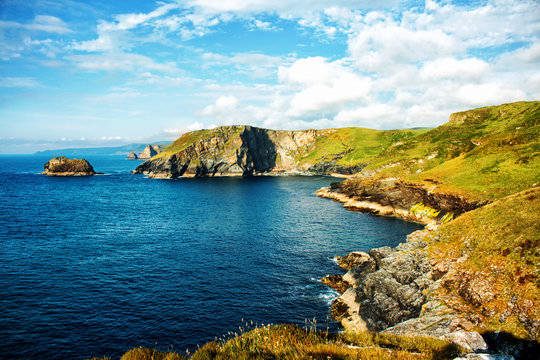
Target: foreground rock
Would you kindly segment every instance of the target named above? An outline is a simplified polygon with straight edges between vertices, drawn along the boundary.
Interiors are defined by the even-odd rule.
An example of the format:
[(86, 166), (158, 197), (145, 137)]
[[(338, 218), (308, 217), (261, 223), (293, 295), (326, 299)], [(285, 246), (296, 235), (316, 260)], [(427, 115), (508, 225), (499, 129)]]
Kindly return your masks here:
[(414, 336), (428, 336), (447, 339), (456, 343), (471, 351), (485, 351), (488, 347), (479, 333), (472, 331), (475, 324), (430, 296), (432, 289), (438, 285), (428, 259), (424, 251), (426, 244), (422, 239), (428, 231), (422, 230), (409, 235), (407, 241), (394, 249), (387, 247), (373, 249), (368, 253), (352, 253), (342, 258), (360, 260), (358, 265), (351, 268), (342, 278), (350, 287), (333, 303), (331, 313), (346, 328), (358, 331), (383, 331), (395, 334)]
[(42, 174), (50, 176), (88, 176), (95, 175), (96, 173), (93, 168), (87, 160), (83, 159), (69, 159), (63, 156), (61, 157), (56, 157), (48, 161), (44, 166), (44, 170)]

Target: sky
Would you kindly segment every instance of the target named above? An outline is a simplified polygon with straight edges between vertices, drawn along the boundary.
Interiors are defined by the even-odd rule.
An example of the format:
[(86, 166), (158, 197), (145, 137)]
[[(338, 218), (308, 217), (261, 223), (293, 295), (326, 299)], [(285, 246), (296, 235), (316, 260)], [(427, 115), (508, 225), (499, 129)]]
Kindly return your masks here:
[(446, 122), (452, 112), (523, 100), (540, 100), (540, 0), (427, 1), (373, 0), (125, 0), (0, 0), (0, 153), (31, 153), (38, 150), (77, 147), (109, 146), (174, 140), (184, 132), (223, 125), (244, 124), (274, 129), (298, 129), (358, 126), (379, 129), (434, 127)]

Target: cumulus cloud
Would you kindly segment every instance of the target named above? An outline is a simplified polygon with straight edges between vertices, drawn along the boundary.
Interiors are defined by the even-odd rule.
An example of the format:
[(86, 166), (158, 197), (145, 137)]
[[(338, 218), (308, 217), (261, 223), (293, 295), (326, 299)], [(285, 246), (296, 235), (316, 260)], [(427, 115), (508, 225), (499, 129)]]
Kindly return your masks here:
[(474, 79), (479, 78), (486, 74), (489, 70), (489, 64), (485, 61), (474, 58), (471, 58), (460, 60), (445, 57), (432, 61), (424, 62), (420, 72), (422, 79), (429, 80), (436, 80), (452, 78)]
[(298, 60), (289, 67), (280, 67), (278, 76), (281, 83), (302, 89), (292, 97), (290, 109), (286, 113), (294, 117), (310, 115), (316, 112), (330, 110), (337, 106), (343, 105), (352, 102), (366, 101), (370, 96), (371, 80), (360, 76), (344, 66), (341, 61), (327, 62), (325, 58), (319, 57), (312, 57)]
[(221, 117), (229, 113), (237, 108), (238, 104), (238, 99), (234, 96), (221, 96), (216, 100), (215, 104), (206, 107), (198, 114), (201, 116), (210, 116)]
[(508, 87), (508, 84), (494, 83), (486, 83), (478, 85), (470, 84), (463, 85), (455, 95), (457, 99), (466, 104), (472, 105), (497, 104), (522, 100), (526, 98), (525, 92), (519, 89)]

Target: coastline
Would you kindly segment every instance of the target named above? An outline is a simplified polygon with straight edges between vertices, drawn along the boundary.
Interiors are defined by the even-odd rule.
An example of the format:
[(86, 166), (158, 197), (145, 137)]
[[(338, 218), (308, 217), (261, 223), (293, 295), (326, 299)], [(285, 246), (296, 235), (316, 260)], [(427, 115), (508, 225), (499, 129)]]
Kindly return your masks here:
[[(440, 244), (440, 222), (433, 218), (419, 217), (404, 209), (405, 204), (409, 206), (414, 202), (401, 203), (401, 207), (382, 204), (390, 198), (402, 194), (393, 187), (389, 188), (373, 186), (374, 181), (367, 180), (351, 192), (350, 184), (341, 185), (337, 184), (322, 188), (316, 192), (318, 196), (340, 202), (347, 209), (383, 216), (390, 216), (425, 224), (425, 229), (416, 231), (408, 235), (406, 240), (394, 248), (384, 247), (371, 249), (368, 253), (356, 252), (337, 258), (339, 266), (348, 271), (345, 275), (327, 275), (321, 280), (327, 285), (339, 291), (341, 295), (332, 303), (331, 315), (341, 323), (345, 330), (358, 331), (372, 331), (398, 335), (431, 337), (450, 341), (470, 351), (472, 359), (478, 353), (505, 355), (507, 359), (520, 358), (534, 352), (535, 342), (513, 337), (506, 338), (498, 332), (486, 331), (496, 311), (485, 307), (496, 296), (489, 277), (462, 268), (460, 264), (467, 260), (467, 255), (451, 259), (438, 259), (432, 256)], [(536, 332), (536, 321), (521, 304), (510, 303), (498, 321), (502, 323), (508, 315), (518, 311), (519, 321), (528, 327), (529, 335), (534, 339)], [(472, 207), (476, 208), (483, 207), (479, 202), (463, 202), (461, 198), (456, 209), (458, 213), (465, 214), (464, 208)], [(375, 193), (382, 202), (365, 201)], [(451, 294), (448, 289), (452, 286), (459, 289), (458, 294)], [(362, 188), (368, 182), (369, 190)], [(394, 184), (396, 179), (386, 179)]]

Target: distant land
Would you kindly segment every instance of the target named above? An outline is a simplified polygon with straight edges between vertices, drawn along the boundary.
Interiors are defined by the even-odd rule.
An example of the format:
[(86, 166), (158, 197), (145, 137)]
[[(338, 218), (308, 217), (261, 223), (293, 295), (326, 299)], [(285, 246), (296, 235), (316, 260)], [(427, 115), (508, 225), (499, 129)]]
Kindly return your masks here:
[[(39, 151), (34, 153), (36, 155), (41, 155), (54, 157), (55, 156), (65, 156), (69, 157), (80, 156), (89, 156), (93, 155), (104, 156), (127, 156), (130, 152), (134, 152), (138, 153), (143, 151), (148, 144), (144, 143), (145, 144), (131, 144), (114, 147), (105, 147), (83, 148), (69, 148), (50, 150)], [(171, 142), (163, 141), (153, 143), (160, 145), (167, 145)]]

